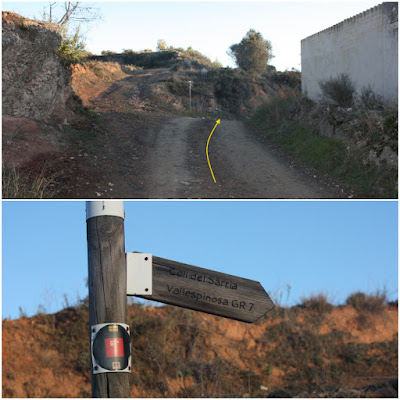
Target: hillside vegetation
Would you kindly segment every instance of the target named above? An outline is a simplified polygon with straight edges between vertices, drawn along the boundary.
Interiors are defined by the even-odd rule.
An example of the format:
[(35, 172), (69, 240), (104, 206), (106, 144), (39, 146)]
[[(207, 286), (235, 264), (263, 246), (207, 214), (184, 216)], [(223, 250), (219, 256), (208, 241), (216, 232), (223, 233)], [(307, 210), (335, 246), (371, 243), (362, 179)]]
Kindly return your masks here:
[(367, 98), (352, 101), (345, 106), (340, 103), (322, 101), (317, 103), (301, 96), (301, 92), (293, 92), (286, 95), (275, 96), (260, 106), (251, 118), (252, 125), (262, 132), (269, 140), (277, 145), (301, 164), (314, 170), (317, 175), (331, 178), (349, 193), (349, 197), (366, 198), (397, 198), (398, 170), (398, 112), (397, 107), (380, 104)]
[[(398, 304), (385, 305), (381, 297), (354, 294), (344, 306), (332, 306), (321, 295), (302, 300), (301, 306), (287, 308), (278, 307), (254, 324), (247, 324), (171, 306), (154, 307), (150, 305), (132, 304), (128, 307), (128, 320), (132, 334), (132, 372), (129, 376), (131, 397), (397, 397), (398, 351)], [(78, 306), (67, 308), (55, 314), (39, 314), (31, 318), (22, 317), (18, 320), (3, 320), (3, 365), (2, 372), (3, 397), (91, 397), (87, 304), (83, 301)]]
[[(171, 47), (154, 52), (149, 50), (142, 51), (124, 50), (122, 54), (109, 51), (103, 51), (101, 56), (88, 56), (88, 60), (106, 63), (120, 63), (122, 70), (127, 66), (132, 66), (137, 70), (168, 68), (171, 72), (171, 77), (160, 81), (153, 89), (155, 95), (161, 95), (161, 102), (179, 104), (174, 110), (180, 110), (192, 111), (197, 115), (206, 115), (213, 114), (217, 111), (231, 117), (248, 115), (272, 96), (281, 95), (292, 89), (300, 90), (300, 73), (296, 71), (277, 72), (274, 67), (267, 65), (264, 59), (262, 63), (266, 65), (257, 73), (251, 68), (225, 68), (217, 61), (212, 62), (210, 59), (191, 47), (187, 49)], [(189, 105), (189, 81), (192, 81), (192, 103)], [(265, 46), (262, 40), (261, 46)]]
[(107, 62), (114, 61), (126, 65), (134, 65), (138, 67), (149, 69), (154, 68), (193, 68), (197, 69), (208, 68), (214, 68), (215, 66), (210, 59), (199, 52), (191, 48), (185, 50), (181, 48), (169, 48), (171, 49), (154, 52), (150, 50), (141, 51), (125, 50), (121, 53), (117, 53), (110, 51), (103, 51), (101, 56), (90, 55), (87, 60), (91, 60)]

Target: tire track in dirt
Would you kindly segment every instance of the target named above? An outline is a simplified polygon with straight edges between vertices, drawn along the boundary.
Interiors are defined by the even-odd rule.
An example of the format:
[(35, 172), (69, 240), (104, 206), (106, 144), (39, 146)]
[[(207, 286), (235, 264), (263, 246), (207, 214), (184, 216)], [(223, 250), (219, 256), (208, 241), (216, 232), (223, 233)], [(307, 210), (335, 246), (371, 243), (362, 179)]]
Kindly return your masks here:
[(154, 149), (150, 150), (149, 159), (149, 170), (147, 190), (147, 197), (152, 198), (182, 198), (190, 190), (185, 190), (186, 187), (194, 183), (194, 177), (187, 165), (188, 149), (188, 138), (191, 126), (195, 120), (191, 118), (173, 118), (168, 121), (156, 134)]
[[(240, 198), (244, 194), (249, 198), (274, 198), (285, 199), (328, 198), (332, 195), (319, 184), (286, 165), (280, 160), (261, 142), (250, 133), (241, 121), (231, 120), (225, 120), (219, 127), (219, 131), (214, 140), (214, 153), (210, 155), (215, 175), (219, 174), (222, 186), (226, 182), (229, 186), (233, 186), (231, 196)], [(234, 180), (231, 184), (228, 180)]]

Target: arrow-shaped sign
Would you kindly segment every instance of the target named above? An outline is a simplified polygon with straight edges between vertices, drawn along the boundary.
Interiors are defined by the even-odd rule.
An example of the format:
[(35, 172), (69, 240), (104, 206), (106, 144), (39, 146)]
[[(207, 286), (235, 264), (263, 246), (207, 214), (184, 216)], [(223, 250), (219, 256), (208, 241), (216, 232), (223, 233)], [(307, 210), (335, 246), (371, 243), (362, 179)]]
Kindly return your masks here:
[[(246, 322), (254, 322), (274, 308), (274, 304), (260, 283), (255, 281), (214, 271), (153, 256), (151, 262), (151, 256), (139, 253), (128, 253), (129, 256), (135, 255), (135, 257), (127, 257), (128, 277), (128, 295), (134, 295), (147, 299), (204, 312)], [(141, 264), (141, 271), (145, 268), (140, 260), (146, 258), (149, 262), (147, 268), (152, 268), (152, 286), (151, 293), (147, 287), (142, 290), (132, 290), (131, 280), (138, 279), (137, 273), (133, 272), (136, 265)]]

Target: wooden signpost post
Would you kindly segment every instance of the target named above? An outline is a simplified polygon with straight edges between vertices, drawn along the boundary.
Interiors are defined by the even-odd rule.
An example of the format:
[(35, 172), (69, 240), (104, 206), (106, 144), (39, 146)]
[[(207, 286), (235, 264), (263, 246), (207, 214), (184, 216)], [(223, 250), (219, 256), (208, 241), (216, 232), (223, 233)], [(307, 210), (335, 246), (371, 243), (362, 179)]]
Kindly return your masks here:
[(219, 272), (153, 256), (151, 254), (129, 253), (125, 255), (124, 242), (124, 218), (123, 201), (87, 201), (87, 225), (89, 284), (89, 312), (91, 343), (92, 385), (92, 397), (129, 397), (129, 384), (127, 372), (131, 372), (129, 327), (126, 323), (126, 296), (131, 295), (225, 317), (236, 320), (251, 323), (257, 320), (275, 307), (269, 296), (259, 282)]
[[(91, 379), (92, 383), (92, 397), (111, 398), (130, 396), (129, 383), (129, 377), (127, 373), (117, 373), (112, 369), (107, 373), (97, 373), (99, 367), (93, 363), (93, 354), (96, 355), (96, 344), (94, 335), (105, 331), (98, 329), (102, 324), (110, 324), (110, 328), (105, 330), (109, 333), (102, 343), (103, 353), (110, 353), (110, 345), (116, 344), (113, 349), (122, 351), (124, 344), (113, 330), (119, 328), (119, 324), (126, 324), (126, 312), (127, 308), (126, 293), (126, 270), (123, 202), (105, 201), (87, 202), (86, 212), (87, 228), (88, 256), (89, 315), (92, 361)], [(118, 362), (124, 357), (107, 357)], [(114, 352), (111, 356), (120, 355)], [(100, 358), (98, 365), (102, 365)], [(127, 356), (127, 351), (122, 352)]]

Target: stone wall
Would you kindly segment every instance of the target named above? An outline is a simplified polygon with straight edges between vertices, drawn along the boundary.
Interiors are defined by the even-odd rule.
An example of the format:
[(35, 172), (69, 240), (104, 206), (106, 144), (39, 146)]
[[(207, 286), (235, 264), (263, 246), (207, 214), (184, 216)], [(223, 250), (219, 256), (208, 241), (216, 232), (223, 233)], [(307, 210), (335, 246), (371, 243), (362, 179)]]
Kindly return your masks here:
[(56, 52), (61, 43), (60, 27), (58, 25), (39, 21), (33, 21), (11, 12), (2, 12), (2, 115), (17, 118), (23, 118), (43, 122), (62, 122), (66, 117), (66, 102), (72, 94), (70, 72), (63, 67), (59, 61)]
[(364, 87), (371, 86), (375, 93), (383, 97), (387, 103), (397, 103), (398, 89), (398, 3), (387, 2), (366, 11), (329, 28), (313, 35), (301, 41), (302, 77), (302, 90), (303, 94), (314, 100), (319, 100), (321, 93), (318, 82), (346, 72), (355, 83), (359, 92)]

